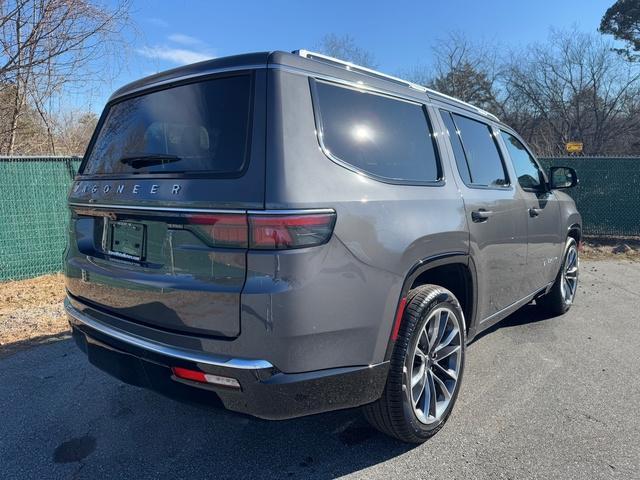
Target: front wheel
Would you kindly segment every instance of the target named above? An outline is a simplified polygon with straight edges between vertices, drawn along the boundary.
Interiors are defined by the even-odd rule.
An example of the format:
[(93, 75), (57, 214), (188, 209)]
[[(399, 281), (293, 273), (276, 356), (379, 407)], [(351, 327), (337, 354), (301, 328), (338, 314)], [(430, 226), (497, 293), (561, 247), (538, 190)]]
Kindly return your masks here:
[(555, 281), (549, 292), (535, 302), (552, 315), (561, 315), (567, 312), (573, 304), (578, 286), (579, 268), (579, 256), (577, 243), (574, 238), (569, 237), (565, 245), (565, 252), (563, 257), (563, 261)]
[(457, 398), (463, 373), (466, 341), (463, 312), (455, 296), (445, 288), (433, 285), (423, 285), (412, 291), (407, 295), (408, 302), (391, 359), (388, 379), (383, 395), (378, 401), (364, 407), (364, 415), (372, 425), (381, 431), (402, 441), (413, 443), (422, 443), (437, 432), (445, 423)]

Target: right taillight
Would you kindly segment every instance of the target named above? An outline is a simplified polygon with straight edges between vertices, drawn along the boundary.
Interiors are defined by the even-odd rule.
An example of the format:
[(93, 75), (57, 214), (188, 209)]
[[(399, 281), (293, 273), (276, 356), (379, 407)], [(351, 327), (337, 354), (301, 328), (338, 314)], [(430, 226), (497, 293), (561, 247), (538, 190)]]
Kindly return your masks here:
[(287, 214), (249, 214), (249, 249), (284, 249), (301, 248), (321, 245), (327, 242), (331, 236), (335, 224), (336, 216), (335, 212)]
[(336, 216), (334, 211), (290, 213), (285, 214), (271, 213), (229, 214), (225, 213), (215, 214), (198, 214), (186, 216), (186, 223), (192, 226), (205, 235), (209, 243), (217, 247), (274, 250), (301, 248), (321, 245), (327, 242), (331, 236), (335, 224)]

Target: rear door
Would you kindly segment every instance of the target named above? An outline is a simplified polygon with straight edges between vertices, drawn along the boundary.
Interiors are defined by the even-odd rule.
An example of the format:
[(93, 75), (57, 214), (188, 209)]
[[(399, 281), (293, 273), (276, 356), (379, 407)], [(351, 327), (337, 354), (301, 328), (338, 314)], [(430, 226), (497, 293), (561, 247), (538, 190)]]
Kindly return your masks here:
[(532, 292), (545, 286), (553, 280), (559, 269), (564, 241), (561, 230), (560, 208), (554, 193), (548, 189), (545, 175), (534, 157), (520, 139), (512, 132), (501, 130), (500, 135), (505, 149), (512, 163), (517, 179), (517, 186), (524, 201), (524, 208), (521, 214), (527, 221), (528, 248), (527, 253), (527, 267), (522, 276), (522, 281), (528, 285), (528, 290)]
[(246, 210), (264, 208), (265, 69), (245, 70), (172, 84), (118, 100), (106, 108), (69, 197), (72, 215), (65, 269), (69, 294), (88, 305), (139, 323), (178, 332), (217, 336), (234, 337), (240, 333), (240, 295), (246, 276), (247, 227)]
[(458, 181), (464, 202), (470, 236), (471, 254), (475, 264), (478, 282), (478, 317), (482, 322), (527, 295), (521, 281), (522, 269), (526, 262), (526, 220), (521, 214), (524, 204), (510, 180), (498, 147), (494, 130), (488, 123), (469, 117), (464, 114), (441, 110), (441, 116), (452, 147), (457, 166)]

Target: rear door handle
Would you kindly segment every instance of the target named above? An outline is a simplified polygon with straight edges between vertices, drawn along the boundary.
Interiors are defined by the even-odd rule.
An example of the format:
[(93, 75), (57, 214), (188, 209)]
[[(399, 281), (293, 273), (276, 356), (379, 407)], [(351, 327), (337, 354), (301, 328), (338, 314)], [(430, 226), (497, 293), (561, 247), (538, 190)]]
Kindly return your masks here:
[(494, 212), (483, 209), (479, 209), (479, 210), (472, 211), (471, 216), (473, 221), (477, 223), (485, 222), (494, 214), (492, 213)]
[(531, 217), (535, 217), (539, 216), (542, 211), (542, 209), (538, 208), (532, 208), (534, 207), (528, 209), (530, 218)]

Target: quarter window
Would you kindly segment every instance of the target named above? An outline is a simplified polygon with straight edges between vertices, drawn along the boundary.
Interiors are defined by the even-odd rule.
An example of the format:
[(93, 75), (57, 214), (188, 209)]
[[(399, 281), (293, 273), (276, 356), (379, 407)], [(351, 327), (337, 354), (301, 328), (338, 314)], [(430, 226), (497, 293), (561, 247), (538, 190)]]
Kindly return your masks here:
[(533, 157), (529, 153), (525, 146), (514, 136), (502, 130), (501, 135), (506, 146), (519, 182), (520, 186), (525, 189), (535, 190), (539, 190), (545, 182), (543, 174)]
[(321, 120), (321, 141), (330, 156), (353, 167), (358, 170), (383, 179), (404, 182), (433, 182), (438, 180), (441, 176), (433, 135), (426, 113), (422, 105), (370, 92), (342, 86), (322, 81), (315, 81), (316, 108)]
[(471, 185), (476, 186), (501, 187), (508, 185), (506, 172), (490, 126), (486, 124), (458, 114), (451, 114), (460, 135), (471, 179)]

